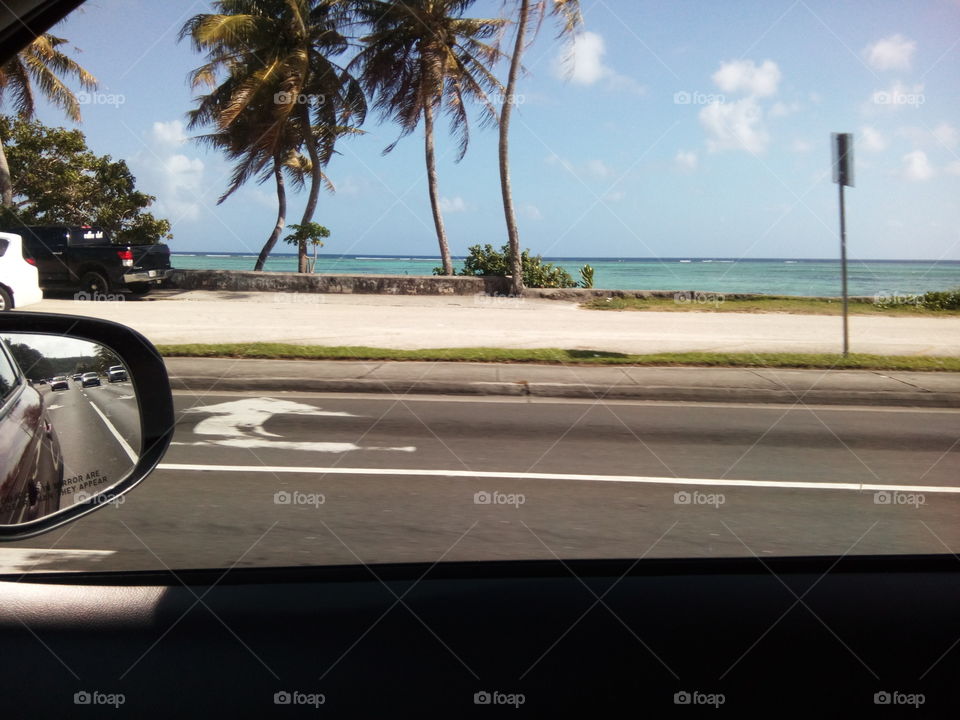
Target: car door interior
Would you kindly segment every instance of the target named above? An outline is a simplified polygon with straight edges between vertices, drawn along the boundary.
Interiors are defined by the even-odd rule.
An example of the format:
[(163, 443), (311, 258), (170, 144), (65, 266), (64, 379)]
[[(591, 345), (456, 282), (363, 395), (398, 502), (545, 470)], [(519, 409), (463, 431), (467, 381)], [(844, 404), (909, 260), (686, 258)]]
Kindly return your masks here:
[(960, 576), (952, 556), (466, 563), (387, 566), (32, 575), (0, 582), (0, 643), (3, 648), (2, 703), (43, 716), (75, 712), (75, 693), (123, 695), (123, 710), (137, 717), (212, 715), (271, 716), (285, 703), (339, 717), (418, 716), (486, 716), (494, 703), (541, 716), (603, 717), (628, 710), (658, 716), (694, 703), (742, 715), (748, 708), (784, 708), (789, 716), (804, 709), (826, 716), (872, 713), (881, 703), (946, 717), (957, 705)]

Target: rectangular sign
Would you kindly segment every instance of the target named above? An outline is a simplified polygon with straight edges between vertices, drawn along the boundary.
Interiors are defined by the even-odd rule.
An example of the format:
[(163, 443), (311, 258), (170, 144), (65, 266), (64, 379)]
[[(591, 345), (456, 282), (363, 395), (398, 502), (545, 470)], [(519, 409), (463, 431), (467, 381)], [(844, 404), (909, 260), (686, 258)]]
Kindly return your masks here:
[(833, 182), (852, 187), (854, 186), (853, 139), (853, 133), (831, 133)]

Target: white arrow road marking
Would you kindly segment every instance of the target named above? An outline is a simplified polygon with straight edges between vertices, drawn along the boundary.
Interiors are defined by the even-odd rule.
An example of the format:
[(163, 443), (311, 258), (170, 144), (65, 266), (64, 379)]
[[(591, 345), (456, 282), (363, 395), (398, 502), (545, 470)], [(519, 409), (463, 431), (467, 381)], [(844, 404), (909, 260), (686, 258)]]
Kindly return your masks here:
[(173, 442), (172, 445), (205, 446), (218, 446), (251, 449), (258, 448), (309, 451), (327, 453), (343, 453), (362, 450), (405, 452), (415, 452), (417, 447), (363, 447), (353, 443), (282, 440), (280, 435), (266, 431), (264, 425), (276, 414), (289, 414), (328, 417), (363, 417), (348, 412), (326, 411), (314, 406), (275, 398), (264, 397), (260, 398), (247, 398), (218, 404), (187, 409), (183, 414), (212, 413), (212, 417), (201, 420), (194, 428), (194, 434), (219, 437), (195, 442)]
[(234, 437), (248, 437), (251, 433), (266, 437), (281, 437), (264, 430), (263, 426), (274, 414), (292, 414), (339, 417), (358, 417), (352, 413), (342, 412), (324, 411), (314, 406), (267, 397), (245, 399), (213, 405), (187, 409), (183, 413), (210, 413), (215, 416), (200, 421), (194, 428), (195, 434)]
[(45, 409), (50, 410), (60, 409), (64, 406), (58, 405), (50, 405)]
[(49, 564), (76, 560), (78, 565), (77, 571), (88, 570), (90, 561), (99, 561), (113, 555), (116, 551), (98, 550), (71, 550), (20, 548), (0, 548), (0, 573), (7, 574), (41, 569)]
[(423, 469), (329, 467), (257, 466), (161, 463), (157, 469), (177, 471), (240, 472), (255, 472), (336, 475), (433, 477), (488, 479), (551, 480), (697, 486), (744, 487), (791, 489), (838, 490), (865, 492), (945, 493), (960, 494), (960, 486), (926, 486), (795, 481), (660, 477), (575, 474)]

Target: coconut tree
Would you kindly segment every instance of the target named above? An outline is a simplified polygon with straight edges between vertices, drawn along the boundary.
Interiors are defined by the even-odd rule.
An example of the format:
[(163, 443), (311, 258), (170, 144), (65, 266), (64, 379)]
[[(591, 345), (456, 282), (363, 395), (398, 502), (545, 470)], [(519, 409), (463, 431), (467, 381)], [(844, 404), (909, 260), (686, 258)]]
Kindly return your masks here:
[[(348, 50), (349, 42), (340, 29), (347, 18), (347, 3), (342, 0), (220, 0), (214, 3), (215, 14), (201, 14), (189, 19), (180, 32), (181, 39), (189, 37), (195, 49), (206, 54), (206, 62), (190, 74), (193, 87), (212, 87), (211, 92), (199, 98), (197, 107), (190, 115), (191, 127), (214, 125), (216, 137), (254, 109), (259, 118), (244, 120), (246, 127), (239, 133), (227, 133), (227, 145), (240, 137), (261, 147), (252, 148), (247, 159), (253, 163), (252, 176), (263, 170), (266, 162), (289, 167), (289, 153), (303, 147), (310, 162), (298, 161), (310, 173), (309, 194), (301, 224), (310, 223), (316, 210), (320, 189), (325, 185), (324, 167), (330, 162), (344, 125), (363, 122), (367, 107), (359, 83), (333, 59)], [(299, 247), (299, 271), (306, 271), (306, 243)], [(251, 177), (241, 170), (239, 178)], [(252, 126), (262, 134), (248, 132)]]
[(558, 38), (571, 37), (582, 24), (582, 18), (579, 0), (534, 0), (513, 0), (517, 16), (516, 29), (506, 91), (499, 118), (499, 160), (502, 196), (511, 257), (511, 292), (518, 296), (523, 290), (522, 254), (510, 179), (509, 150), (510, 125), (524, 52), (535, 39), (547, 13), (560, 20), (561, 28)]
[(441, 210), (436, 163), (435, 122), (438, 111), (446, 111), (451, 120), (451, 130), (458, 142), (457, 162), (464, 157), (469, 143), (468, 101), (475, 101), (480, 109), (481, 124), (496, 124), (496, 110), (488, 96), (503, 91), (491, 68), (502, 55), (494, 42), (507, 20), (467, 18), (462, 16), (473, 4), (475, 0), (356, 0), (355, 5), (356, 18), (368, 29), (367, 35), (361, 38), (361, 49), (349, 67), (356, 68), (362, 85), (382, 120), (395, 120), (401, 127), (400, 137), (384, 150), (385, 154), (393, 150), (401, 138), (413, 132), (423, 119), (428, 190), (444, 273), (452, 276), (453, 266)]
[[(83, 89), (93, 91), (98, 87), (96, 78), (59, 49), (67, 40), (48, 34), (43, 34), (35, 38), (22, 50), (0, 67), (0, 106), (9, 99), (12, 104), (12, 109), (25, 119), (30, 119), (34, 116), (37, 91), (51, 103), (62, 109), (71, 120), (78, 123), (81, 119), (80, 102), (64, 82), (63, 78), (71, 77), (77, 80)], [(8, 208), (13, 206), (13, 190), (8, 163), (2, 142), (0, 142), (0, 204)]]

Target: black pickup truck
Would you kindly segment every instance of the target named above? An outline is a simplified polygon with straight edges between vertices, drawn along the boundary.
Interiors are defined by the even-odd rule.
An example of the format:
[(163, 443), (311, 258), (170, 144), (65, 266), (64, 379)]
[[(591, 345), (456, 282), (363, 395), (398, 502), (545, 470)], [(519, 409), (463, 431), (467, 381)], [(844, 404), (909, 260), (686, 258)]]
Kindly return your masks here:
[(100, 228), (88, 226), (65, 226), (23, 226), (6, 230), (22, 236), (24, 256), (35, 261), (38, 268), (41, 288), (45, 290), (70, 290), (82, 292), (91, 300), (101, 299), (106, 293), (127, 291), (136, 294), (143, 294), (164, 281), (171, 273), (169, 247), (163, 243), (122, 245), (112, 243), (109, 233)]

